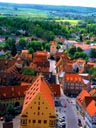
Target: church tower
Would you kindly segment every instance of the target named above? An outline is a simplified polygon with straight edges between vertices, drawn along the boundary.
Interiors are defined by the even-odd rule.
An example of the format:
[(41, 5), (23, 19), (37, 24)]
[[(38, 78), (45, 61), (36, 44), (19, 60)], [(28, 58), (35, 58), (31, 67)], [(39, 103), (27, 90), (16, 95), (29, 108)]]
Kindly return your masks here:
[(57, 48), (57, 43), (58, 42), (54, 41), (49, 42), (51, 43), (50, 50), (50, 55), (54, 56), (56, 54)]

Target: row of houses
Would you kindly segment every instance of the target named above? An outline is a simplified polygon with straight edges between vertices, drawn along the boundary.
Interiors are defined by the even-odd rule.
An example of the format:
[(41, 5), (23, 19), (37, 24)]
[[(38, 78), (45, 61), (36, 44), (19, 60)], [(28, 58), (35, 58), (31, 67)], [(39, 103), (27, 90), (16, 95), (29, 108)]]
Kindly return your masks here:
[(96, 128), (96, 88), (93, 88), (92, 90), (88, 92), (89, 91), (84, 90), (77, 96), (76, 101), (76, 106), (78, 110), (78, 112), (79, 110), (81, 114), (85, 119), (85, 124), (90, 128)]

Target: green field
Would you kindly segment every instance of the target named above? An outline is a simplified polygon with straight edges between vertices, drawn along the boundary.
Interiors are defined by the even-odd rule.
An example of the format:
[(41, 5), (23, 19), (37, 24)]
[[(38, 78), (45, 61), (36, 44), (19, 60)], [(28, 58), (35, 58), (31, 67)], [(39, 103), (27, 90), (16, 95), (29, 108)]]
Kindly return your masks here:
[(50, 17), (49, 13), (48, 12), (37, 9), (27, 8), (28, 9), (24, 8), (20, 8), (16, 9), (12, 7), (8, 7), (7, 9), (7, 7), (3, 7), (3, 9), (0, 5), (0, 17), (7, 16), (15, 16), (25, 18), (33, 17), (34, 19), (34, 17), (37, 18), (46, 18)]
[(56, 22), (68, 22), (74, 25), (79, 24), (77, 23), (81, 20), (56, 20)]

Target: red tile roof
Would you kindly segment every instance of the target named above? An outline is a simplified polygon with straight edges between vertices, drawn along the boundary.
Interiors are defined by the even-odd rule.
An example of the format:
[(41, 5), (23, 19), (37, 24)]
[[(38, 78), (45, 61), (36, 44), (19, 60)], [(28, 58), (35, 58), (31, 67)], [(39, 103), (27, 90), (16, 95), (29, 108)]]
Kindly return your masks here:
[(87, 65), (94, 67), (96, 67), (96, 63), (90, 62), (88, 62)]
[(37, 94), (41, 93), (45, 99), (49, 104), (52, 109), (54, 109), (54, 107), (53, 96), (48, 84), (47, 84), (45, 80), (42, 76), (43, 75), (41, 75), (37, 76), (37, 77), (30, 88), (28, 90), (26, 94), (26, 98), (25, 99), (23, 108), (22, 113), (25, 109), (32, 101), (37, 95)]
[(66, 81), (81, 82), (83, 82), (82, 77), (77, 74), (67, 73), (66, 73), (64, 77)]
[(43, 51), (37, 51), (34, 53), (34, 57), (46, 57), (47, 59), (48, 53), (49, 52)]
[(85, 96), (90, 96), (90, 94), (85, 90), (84, 90), (77, 96), (76, 101), (79, 105), (80, 106), (82, 107), (83, 101), (84, 103)]
[(60, 89), (60, 85), (56, 84), (52, 84), (49, 86), (51, 86), (55, 97), (60, 97), (61, 96)]
[(88, 112), (91, 117), (95, 115), (96, 113), (96, 101), (92, 100), (88, 106), (86, 108), (87, 113)]
[(92, 97), (95, 93), (96, 95), (96, 88), (93, 89), (89, 92)]
[(94, 48), (96, 49), (96, 46), (92, 46), (87, 44), (81, 44), (78, 43), (74, 44), (74, 46), (79, 47), (83, 50), (88, 50)]
[(0, 99), (7, 99), (11, 98), (24, 97), (25, 95), (26, 89), (27, 91), (28, 86), (21, 86), (17, 85), (19, 86), (7, 86), (9, 87), (5, 86), (1, 86), (0, 89)]

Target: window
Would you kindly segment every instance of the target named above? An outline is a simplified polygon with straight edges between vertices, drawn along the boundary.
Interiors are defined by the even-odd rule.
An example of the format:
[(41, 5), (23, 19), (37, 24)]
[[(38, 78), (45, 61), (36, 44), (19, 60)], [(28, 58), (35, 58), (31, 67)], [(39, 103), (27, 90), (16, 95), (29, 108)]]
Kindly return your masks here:
[(38, 110), (40, 110), (40, 107), (38, 107)]
[(41, 123), (41, 120), (38, 120), (38, 123)]
[(36, 120), (33, 120), (33, 123), (36, 123)]
[(27, 119), (22, 119), (21, 121), (21, 125), (27, 125)]
[(38, 115), (40, 115), (40, 112), (38, 112)]
[(31, 123), (31, 120), (29, 120), (29, 123)]
[(40, 102), (38, 102), (38, 105), (40, 105)]
[(48, 123), (47, 122), (47, 120), (44, 120), (44, 124)]
[(53, 125), (51, 126), (55, 125), (55, 121), (54, 120), (50, 120), (49, 125)]

